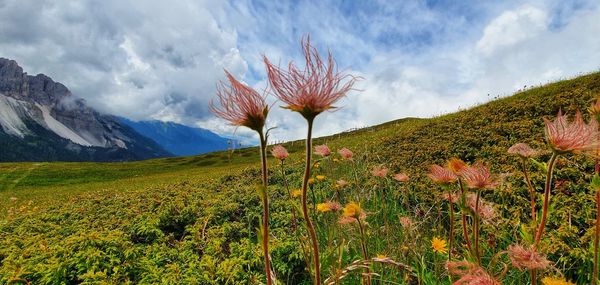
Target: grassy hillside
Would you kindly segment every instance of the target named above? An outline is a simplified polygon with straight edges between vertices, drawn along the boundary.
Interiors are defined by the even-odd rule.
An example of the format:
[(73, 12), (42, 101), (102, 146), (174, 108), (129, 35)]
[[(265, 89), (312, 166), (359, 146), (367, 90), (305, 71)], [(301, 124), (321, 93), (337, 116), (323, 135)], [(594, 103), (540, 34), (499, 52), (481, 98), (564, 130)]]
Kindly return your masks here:
[[(0, 275), (0, 283), (67, 284), (85, 283), (90, 284), (254, 284), (263, 279), (262, 259), (256, 236), (261, 210), (260, 202), (253, 185), (258, 183), (258, 149), (250, 148), (233, 153), (223, 152), (193, 157), (160, 159), (127, 163), (4, 163), (0, 164)], [(484, 192), (484, 199), (494, 202), (501, 219), (495, 224), (484, 226), (484, 260), (488, 263), (495, 253), (520, 240), (528, 222), (528, 192), (517, 169), (517, 160), (506, 153), (507, 148), (518, 142), (526, 142), (535, 147), (545, 149), (542, 117), (554, 118), (559, 109), (572, 115), (577, 109), (585, 110), (600, 92), (600, 72), (532, 89), (464, 111), (430, 119), (404, 119), (357, 131), (317, 139), (315, 144), (325, 143), (334, 150), (345, 146), (355, 152), (355, 164), (324, 160), (315, 172), (327, 177), (314, 185), (313, 203), (334, 199), (342, 203), (358, 199), (368, 214), (369, 253), (382, 254), (414, 267), (412, 273), (377, 266), (373, 268), (384, 278), (410, 284), (419, 280), (426, 284), (444, 284), (438, 276), (444, 276), (441, 260), (429, 249), (431, 236), (444, 236), (447, 225), (446, 208), (440, 206), (438, 189), (424, 175), (431, 164), (441, 163), (454, 156), (469, 162), (482, 160), (490, 164), (494, 173), (505, 173), (502, 185), (492, 192)], [(562, 181), (554, 194), (546, 241), (543, 248), (557, 271), (580, 284), (588, 282), (591, 271), (590, 231), (595, 213), (592, 192), (585, 186), (593, 172), (593, 160), (578, 156), (567, 156), (560, 160), (555, 180)], [(276, 275), (285, 284), (309, 284), (305, 261), (296, 236), (292, 231), (291, 212), (297, 201), (290, 201), (277, 162), (271, 159), (270, 196), (272, 203), (272, 253)], [(356, 231), (336, 225), (336, 217), (315, 213), (323, 256), (326, 277), (360, 257)], [(286, 144), (292, 155), (287, 163), (286, 174), (293, 189), (300, 187), (302, 141)], [(402, 171), (412, 176), (407, 186), (399, 186), (389, 178), (383, 181), (372, 178), (368, 171), (378, 164), (385, 164), (394, 172)], [(419, 225), (414, 237), (406, 237), (398, 220), (400, 216), (412, 217)], [(510, 270), (506, 276), (504, 284), (526, 284), (528, 273)], [(539, 199), (542, 194), (543, 170), (532, 166), (532, 177)], [(350, 188), (339, 195), (333, 186), (336, 179), (352, 181)], [(384, 205), (376, 198), (381, 188), (392, 193)], [(344, 284), (358, 284), (360, 274), (346, 277)], [(389, 216), (390, 227), (380, 228), (383, 216)], [(546, 153), (538, 160), (546, 161), (550, 153)], [(502, 271), (499, 264), (489, 270)]]

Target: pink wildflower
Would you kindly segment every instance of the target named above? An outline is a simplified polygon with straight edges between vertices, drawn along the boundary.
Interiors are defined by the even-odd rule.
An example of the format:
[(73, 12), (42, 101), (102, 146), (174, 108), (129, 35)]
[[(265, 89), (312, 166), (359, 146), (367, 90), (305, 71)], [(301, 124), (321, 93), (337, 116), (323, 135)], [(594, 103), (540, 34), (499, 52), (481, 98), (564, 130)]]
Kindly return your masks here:
[(524, 143), (517, 143), (509, 148), (508, 151), (509, 154), (515, 154), (521, 156), (519, 157), (527, 158), (536, 156), (539, 152), (538, 151), (531, 148), (528, 144)]
[(566, 153), (570, 152), (575, 153), (580, 153), (586, 151), (592, 150), (598, 146), (598, 123), (594, 120), (590, 120), (589, 124), (586, 124), (581, 116), (580, 112), (577, 112), (573, 121), (569, 122), (567, 118), (559, 111), (557, 118), (553, 121), (544, 118), (546, 139), (551, 148), (558, 153)]
[(538, 269), (543, 270), (549, 267), (550, 263), (545, 256), (535, 251), (532, 247), (526, 248), (521, 245), (510, 245), (507, 250), (510, 259), (513, 266), (520, 270), (533, 270)]
[(281, 160), (285, 160), (289, 155), (289, 154), (286, 148), (281, 145), (277, 145), (272, 148), (271, 152), (274, 158)]
[(456, 281), (452, 285), (500, 285), (501, 283), (496, 279), (479, 266), (473, 263), (466, 261), (459, 261), (457, 262), (447, 262), (446, 265), (449, 274), (451, 275), (461, 277)]
[(498, 183), (494, 180), (488, 167), (478, 161), (475, 165), (465, 168), (462, 172), (462, 176), (466, 184), (469, 188), (478, 189), (492, 189), (496, 187)]
[[(493, 206), (493, 204), (484, 200), (483, 198), (480, 198), (479, 201), (478, 213), (475, 213), (481, 218), (483, 222), (492, 223), (497, 217), (497, 213)], [(466, 203), (469, 208), (474, 212), (476, 208), (476, 194), (472, 193), (468, 193), (466, 196)]]
[(338, 152), (343, 159), (348, 160), (353, 160), (353, 152), (349, 150), (350, 149), (343, 147), (345, 148), (339, 149)]
[(222, 81), (219, 82), (216, 93), (220, 107), (215, 106), (211, 100), (210, 107), (213, 113), (227, 121), (232, 125), (237, 126), (244, 126), (259, 132), (263, 129), (269, 109), (265, 101), (265, 97), (260, 95), (258, 92), (237, 80), (226, 70), (225, 71), (229, 84), (227, 84)]
[(398, 173), (393, 176), (393, 177), (396, 181), (401, 182), (405, 182), (409, 181), (409, 176), (407, 174), (403, 173)]
[(348, 184), (348, 182), (342, 179), (336, 181), (336, 187), (341, 188), (343, 188), (347, 186)]
[(319, 146), (315, 146), (315, 148), (314, 153), (323, 157), (329, 156), (331, 153), (331, 151), (327, 145), (317, 145)]
[(371, 174), (374, 176), (378, 177), (385, 178), (389, 171), (389, 169), (385, 167), (381, 166), (376, 166), (372, 169)]
[(332, 55), (329, 53), (326, 63), (323, 61), (317, 51), (310, 43), (310, 38), (307, 36), (301, 43), (306, 63), (304, 70), (298, 69), (293, 62), (289, 63), (287, 71), (280, 68), (274, 65), (265, 57), (263, 59), (265, 63), (270, 84), (279, 100), (288, 105), (285, 108), (298, 112), (304, 116), (307, 120), (311, 120), (322, 112), (333, 108), (333, 104), (343, 97), (351, 90), (353, 85), (357, 81), (355, 77), (338, 72)]
[(411, 218), (404, 216), (399, 218), (400, 224), (406, 229), (410, 229), (413, 225), (414, 224)]
[(428, 177), (436, 183), (443, 184), (447, 184), (455, 182), (457, 180), (457, 176), (450, 170), (446, 168), (442, 167), (438, 165), (432, 165), (429, 172)]

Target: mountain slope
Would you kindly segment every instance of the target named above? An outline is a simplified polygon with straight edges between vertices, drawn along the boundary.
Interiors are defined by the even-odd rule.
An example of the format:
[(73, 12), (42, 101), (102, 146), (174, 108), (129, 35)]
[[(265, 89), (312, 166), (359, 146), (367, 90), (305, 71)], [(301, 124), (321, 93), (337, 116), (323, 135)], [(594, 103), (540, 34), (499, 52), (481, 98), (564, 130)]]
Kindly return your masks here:
[(0, 161), (50, 161), (54, 160), (69, 161), (115, 161), (136, 160), (169, 156), (170, 154), (151, 140), (142, 136), (129, 127), (122, 124), (112, 116), (101, 114), (86, 105), (84, 101), (74, 97), (65, 86), (42, 74), (34, 76), (27, 75), (15, 61), (0, 58), (0, 146)]
[(208, 130), (200, 128), (195, 128), (171, 122), (151, 121), (132, 121), (125, 118), (120, 118), (120, 122), (129, 126), (139, 133), (153, 140), (166, 150), (177, 156), (186, 156), (202, 154), (214, 151), (225, 150), (229, 148), (232, 141), (226, 138), (221, 137), (214, 133)]

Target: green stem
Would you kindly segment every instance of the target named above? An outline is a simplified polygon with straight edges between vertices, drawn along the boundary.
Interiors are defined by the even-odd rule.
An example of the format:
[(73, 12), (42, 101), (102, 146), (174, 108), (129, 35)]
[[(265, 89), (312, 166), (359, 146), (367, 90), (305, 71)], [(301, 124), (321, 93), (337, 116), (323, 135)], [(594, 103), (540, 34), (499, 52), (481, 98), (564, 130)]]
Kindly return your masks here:
[(540, 223), (538, 227), (534, 242), (534, 249), (537, 250), (542, 234), (543, 234), (546, 223), (549, 204), (549, 196), (550, 196), (553, 171), (558, 154), (557, 153), (553, 153), (548, 164), (547, 174), (546, 179), (544, 193), (544, 201), (542, 209), (542, 215)]
[(308, 212), (307, 201), (307, 196), (308, 182), (310, 175), (311, 166), (312, 150), (312, 134), (313, 120), (308, 118), (308, 127), (306, 145), (306, 157), (305, 168), (302, 187), (302, 207), (303, 217), (307, 226), (310, 238), (314, 256), (315, 280), (314, 280), (316, 285), (321, 285), (319, 250), (318, 241), (316, 236), (316, 232), (313, 225)]
[[(369, 258), (366, 245), (366, 237), (364, 232), (364, 228), (360, 219), (360, 217), (357, 218), (361, 237), (361, 246), (364, 260), (368, 262)], [(370, 270), (367, 266), (366, 271), (367, 285), (371, 285), (371, 279)]]
[(481, 256), (479, 246), (479, 229), (480, 225), (479, 208), (480, 198), (481, 194), (481, 190), (477, 190), (476, 195), (475, 211), (474, 218), (474, 236), (475, 248), (475, 252), (477, 259), (479, 265), (481, 266)]
[(450, 222), (449, 223), (449, 245), (448, 256), (448, 260), (451, 261), (451, 257), (453, 246), (453, 235), (454, 229), (453, 231), (454, 225), (453, 227), (454, 217), (454, 213), (453, 207), (452, 194), (450, 189), (448, 189), (449, 207)]

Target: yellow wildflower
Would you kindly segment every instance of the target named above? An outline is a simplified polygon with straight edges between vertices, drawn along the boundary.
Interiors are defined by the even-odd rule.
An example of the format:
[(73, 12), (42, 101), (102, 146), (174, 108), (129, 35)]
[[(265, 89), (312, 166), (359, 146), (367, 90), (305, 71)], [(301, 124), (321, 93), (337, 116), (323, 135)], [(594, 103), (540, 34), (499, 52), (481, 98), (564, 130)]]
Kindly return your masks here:
[(566, 279), (559, 278), (549, 277), (545, 277), (542, 279), (542, 283), (545, 285), (574, 285), (576, 284), (571, 282), (564, 280)]
[(314, 166), (314, 168), (319, 168), (320, 167), (320, 163), (315, 163)]
[(292, 193), (292, 197), (296, 198), (302, 196), (302, 190), (300, 189), (296, 189), (298, 190), (293, 190)]
[(333, 160), (334, 163), (339, 162), (339, 159), (335, 158)]
[(326, 203), (320, 203), (318, 204), (317, 205), (317, 210), (323, 213), (330, 211), (329, 205)]
[(360, 218), (361, 210), (361, 206), (353, 202), (350, 202), (344, 207), (343, 212), (343, 216), (348, 217), (352, 217), (357, 219)]
[(433, 251), (438, 253), (443, 254), (447, 253), (446, 242), (446, 241), (437, 237), (433, 237), (431, 244), (432, 248)]
[(308, 184), (311, 185), (315, 183), (315, 179), (313, 178), (309, 178), (308, 180)]
[(317, 180), (321, 181), (326, 179), (326, 176), (324, 175), (317, 175), (316, 178)]

